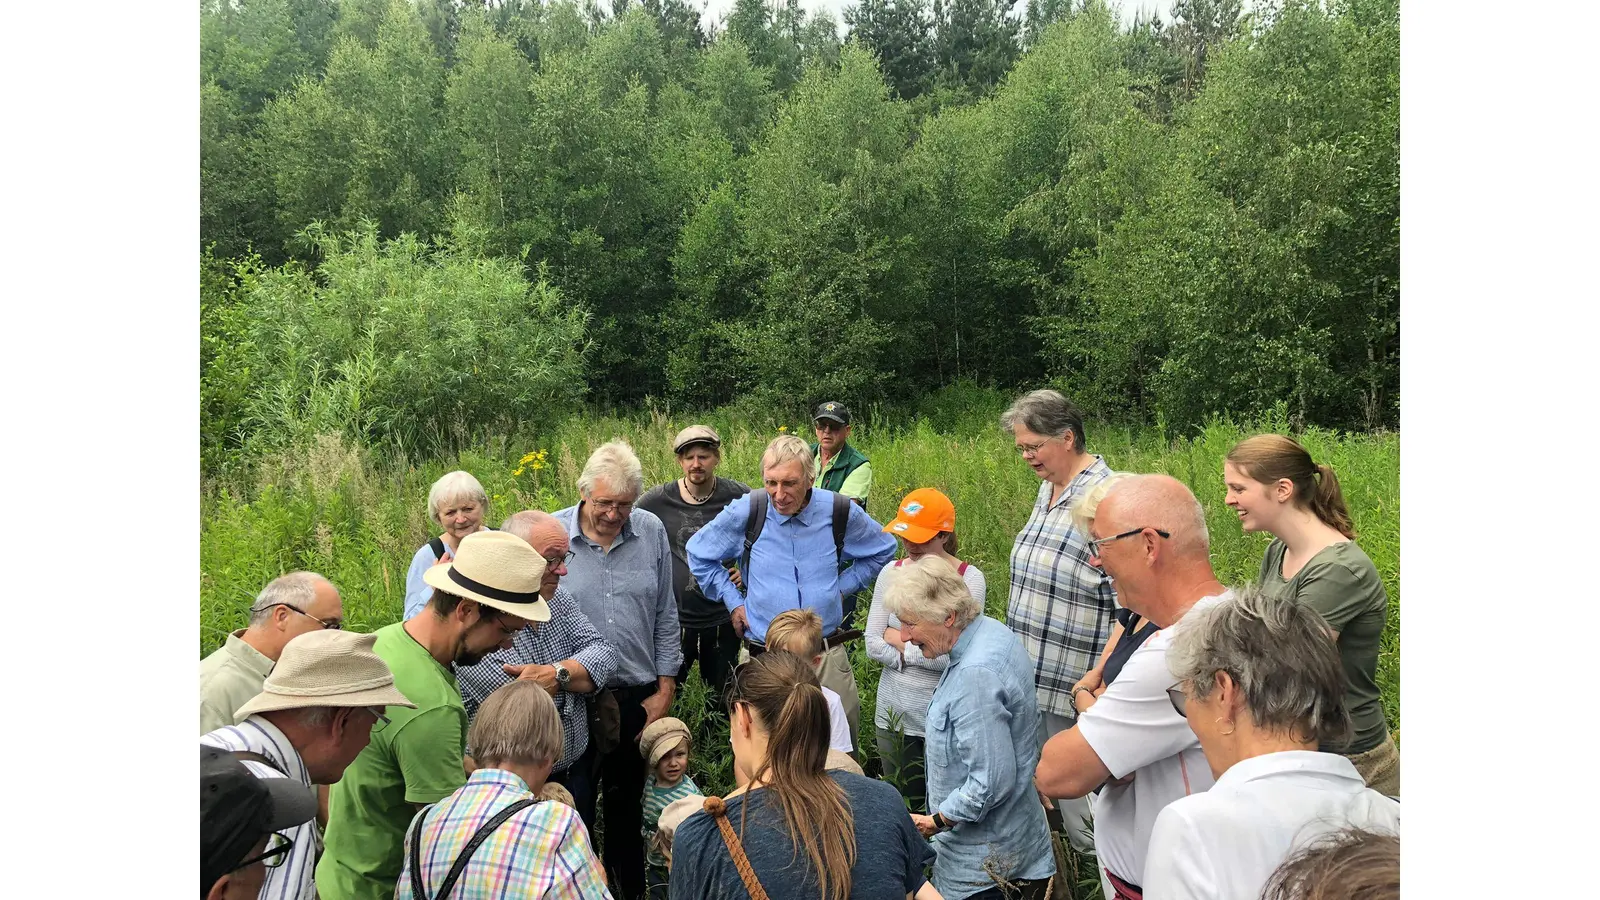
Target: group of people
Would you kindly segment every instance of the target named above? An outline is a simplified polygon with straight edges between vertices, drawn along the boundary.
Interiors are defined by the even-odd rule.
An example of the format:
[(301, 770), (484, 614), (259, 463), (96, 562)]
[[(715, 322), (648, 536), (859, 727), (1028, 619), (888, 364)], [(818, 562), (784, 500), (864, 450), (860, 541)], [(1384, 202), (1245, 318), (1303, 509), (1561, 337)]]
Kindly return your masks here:
[[(954, 503), (932, 486), (908, 493), (885, 525), (868, 514), (871, 461), (849, 442), (852, 413), (838, 401), (816, 407), (816, 444), (782, 434), (762, 453), (760, 490), (718, 475), (722, 439), (708, 425), (685, 427), (672, 444), (683, 477), (645, 491), (641, 462), (622, 440), (594, 449), (577, 480), (578, 503), (556, 512), (520, 511), (488, 528), (488, 495), (469, 473), (451, 472), (432, 486), (427, 511), (442, 533), (418, 549), (408, 576), (403, 620), (367, 636), (344, 632), (338, 590), (315, 573), (290, 573), (266, 585), (243, 628), (202, 664), (202, 845), (202, 896), (283, 898), (602, 897), (1043, 898), (1056, 871), (1051, 824), (1098, 857), (1108, 898), (1304, 896), (1318, 878), (1284, 869), (1398, 840), (1398, 755), (1378, 699), (1375, 664), (1388, 601), (1375, 567), (1356, 544), (1335, 476), (1289, 437), (1258, 435), (1232, 449), (1225, 469), (1226, 501), (1245, 529), (1274, 535), (1256, 584), (1228, 590), (1212, 573), (1205, 513), (1188, 487), (1165, 475), (1116, 473), (1086, 449), (1082, 414), (1055, 390), (1026, 393), (1000, 419), (1042, 486), (1011, 553), (1006, 623), (985, 615), (986, 576), (959, 556)], [(688, 772), (697, 734), (671, 713), (678, 686), (695, 664), (727, 723), (736, 790), (705, 798)], [(213, 849), (207, 817), (225, 806), (205, 779), (221, 766), (289, 790), (258, 792), (249, 827)], [(873, 722), (885, 782), (861, 771), (860, 698), (848, 650), (857, 639), (882, 667)], [(864, 630), (854, 629), (856, 597), (871, 588)]]

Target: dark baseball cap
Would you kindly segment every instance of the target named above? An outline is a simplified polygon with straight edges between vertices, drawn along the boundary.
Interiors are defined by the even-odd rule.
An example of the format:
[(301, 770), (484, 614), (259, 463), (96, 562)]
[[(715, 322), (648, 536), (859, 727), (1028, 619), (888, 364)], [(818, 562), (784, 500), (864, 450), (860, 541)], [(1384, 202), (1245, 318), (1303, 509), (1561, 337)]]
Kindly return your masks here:
[(847, 426), (851, 424), (851, 413), (844, 404), (834, 401), (827, 401), (817, 406), (814, 412), (813, 421), (828, 419)]
[(201, 744), (200, 795), (201, 868), (201, 890), (202, 896), (222, 877), (237, 868), (251, 850), (264, 836), (309, 822), (317, 813), (317, 798), (314, 790), (295, 779), (274, 777), (258, 778), (227, 750)]

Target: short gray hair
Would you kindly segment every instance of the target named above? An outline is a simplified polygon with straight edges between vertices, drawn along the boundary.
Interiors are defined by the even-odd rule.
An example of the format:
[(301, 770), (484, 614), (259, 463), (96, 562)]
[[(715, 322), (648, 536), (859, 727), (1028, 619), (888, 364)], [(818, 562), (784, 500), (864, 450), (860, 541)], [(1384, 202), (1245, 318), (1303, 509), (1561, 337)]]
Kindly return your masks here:
[(1134, 476), (1131, 472), (1114, 472), (1093, 485), (1069, 506), (1069, 514), (1074, 528), (1087, 539), (1090, 534), (1090, 525), (1095, 517), (1095, 513), (1100, 503), (1114, 486)]
[(559, 760), (563, 749), (563, 735), (560, 717), (550, 696), (537, 682), (519, 679), (508, 683), (495, 690), (484, 700), (470, 726), (467, 740), (475, 760), (485, 765), (506, 762), (538, 766)]
[(257, 626), (267, 621), (276, 605), (287, 605), (305, 612), (314, 600), (316, 584), (329, 581), (323, 576), (311, 571), (298, 571), (283, 575), (268, 583), (258, 595), (250, 610), (249, 626)]
[(772, 440), (763, 452), (760, 463), (763, 481), (767, 469), (791, 461), (801, 461), (804, 479), (808, 483), (815, 481), (815, 458), (808, 444), (798, 436), (785, 434)]
[(577, 481), (577, 486), (580, 494), (587, 495), (593, 492), (601, 480), (611, 487), (637, 496), (643, 491), (643, 470), (639, 459), (627, 442), (619, 438), (603, 444), (591, 453)]
[(1049, 437), (1060, 437), (1069, 432), (1073, 435), (1073, 450), (1081, 453), (1087, 451), (1082, 412), (1059, 392), (1051, 389), (1039, 389), (1027, 393), (1017, 399), (1000, 417), (1000, 425), (1008, 432), (1014, 433), (1017, 425), (1021, 425), (1029, 431)]
[(441, 525), (438, 511), (451, 501), (464, 500), (471, 500), (478, 503), (487, 518), (489, 497), (481, 484), (476, 478), (466, 471), (458, 470), (446, 474), (433, 483), (428, 496), (427, 511), (429, 520)]
[(1118, 512), (1126, 527), (1150, 527), (1171, 533), (1170, 546), (1175, 558), (1209, 558), (1209, 534), (1203, 507), (1190, 489), (1172, 476), (1157, 474), (1138, 474), (1120, 480), (1101, 497), (1096, 508), (1114, 495)]
[(1297, 599), (1274, 599), (1254, 585), (1236, 590), (1233, 596), (1184, 615), (1166, 652), (1169, 669), (1192, 696), (1203, 699), (1214, 691), (1216, 673), (1225, 671), (1238, 687), (1244, 707), (1256, 726), (1274, 733), (1291, 733), (1299, 740), (1341, 741), (1348, 736), (1350, 722), (1344, 703), (1347, 681), (1338, 650), (1325, 619)]
[(946, 616), (954, 615), (956, 629), (963, 629), (983, 613), (983, 606), (971, 593), (955, 568), (940, 557), (929, 557), (911, 565), (899, 567), (884, 600), (889, 612), (903, 619), (909, 614), (914, 622), (943, 621)]

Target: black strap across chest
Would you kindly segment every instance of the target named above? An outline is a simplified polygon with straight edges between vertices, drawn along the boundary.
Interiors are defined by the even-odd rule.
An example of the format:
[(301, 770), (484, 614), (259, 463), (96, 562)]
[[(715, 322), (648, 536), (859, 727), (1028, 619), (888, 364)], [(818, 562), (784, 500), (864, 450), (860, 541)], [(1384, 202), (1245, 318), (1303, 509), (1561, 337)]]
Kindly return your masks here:
[[(446, 900), (476, 850), (502, 825), (514, 815), (539, 801), (526, 797), (507, 806), (481, 826), (469, 840), (446, 874), (433, 900)], [(425, 813), (418, 816), (412, 830), (410, 862), (412, 893), (414, 900), (430, 900), (423, 885), (420, 848)]]
[[(757, 489), (749, 492), (750, 503), (747, 515), (743, 552), (740, 563), (740, 569), (747, 593), (751, 583), (749, 574), (752, 549), (764, 528), (770, 497), (764, 490)], [(832, 518), (831, 527), (837, 563), (843, 568), (843, 548), (850, 512), (851, 498), (834, 492), (831, 512)]]

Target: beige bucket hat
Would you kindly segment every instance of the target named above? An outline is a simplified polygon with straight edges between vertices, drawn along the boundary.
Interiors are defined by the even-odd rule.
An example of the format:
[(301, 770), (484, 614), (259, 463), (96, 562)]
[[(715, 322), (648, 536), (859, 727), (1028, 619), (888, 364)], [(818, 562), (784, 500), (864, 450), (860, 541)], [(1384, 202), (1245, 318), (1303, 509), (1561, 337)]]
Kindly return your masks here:
[(416, 708), (394, 685), (394, 676), (388, 665), (373, 649), (377, 636), (338, 630), (318, 630), (295, 637), (287, 645), (265, 682), (261, 692), (237, 711), (236, 721), (260, 712), (316, 707), (378, 707), (397, 706)]
[(549, 605), (539, 594), (540, 584), (546, 565), (545, 559), (525, 541), (504, 531), (479, 531), (462, 539), (452, 561), (424, 570), (424, 582), (433, 587), (531, 621), (546, 622), (551, 616)]

